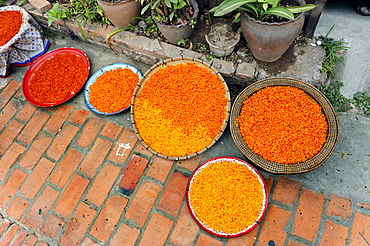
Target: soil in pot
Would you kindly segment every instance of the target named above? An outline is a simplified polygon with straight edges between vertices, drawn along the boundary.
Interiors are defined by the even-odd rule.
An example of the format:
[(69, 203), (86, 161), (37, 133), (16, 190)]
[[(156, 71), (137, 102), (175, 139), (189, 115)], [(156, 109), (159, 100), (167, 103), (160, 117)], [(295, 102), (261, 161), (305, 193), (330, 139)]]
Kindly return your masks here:
[(220, 23), (212, 26), (211, 30), (209, 34), (205, 36), (206, 40), (210, 46), (210, 50), (218, 57), (220, 57), (227, 56), (231, 54), (234, 48), (239, 41), (240, 39), (240, 34), (236, 32), (233, 31), (231, 26), (225, 23)]

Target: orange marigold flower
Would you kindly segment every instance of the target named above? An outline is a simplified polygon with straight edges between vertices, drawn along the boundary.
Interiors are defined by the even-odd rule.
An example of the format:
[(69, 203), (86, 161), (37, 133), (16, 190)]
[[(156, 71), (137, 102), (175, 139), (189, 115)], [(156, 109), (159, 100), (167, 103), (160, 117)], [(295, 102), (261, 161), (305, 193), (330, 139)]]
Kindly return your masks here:
[(0, 17), (1, 21), (0, 30), (0, 46), (4, 45), (16, 35), (19, 31), (23, 20), (22, 19), (22, 13), (19, 11), (0, 11)]
[(124, 109), (130, 106), (133, 93), (136, 86), (139, 81), (139, 75), (133, 72), (127, 68), (119, 68), (112, 70), (108, 71), (99, 76), (94, 83), (90, 85), (89, 89), (90, 89), (89, 101), (95, 108), (101, 112), (106, 113), (114, 113)]
[(147, 79), (143, 87), (136, 97), (134, 107), (134, 120), (136, 128), (144, 142), (155, 151), (166, 156), (173, 157), (178, 157), (190, 155), (202, 150), (212, 143), (212, 142), (221, 131), (224, 121), (227, 116), (226, 110), (228, 101), (225, 88), (222, 81), (216, 74), (205, 68), (189, 62), (184, 64), (170, 65), (160, 68)]
[(249, 148), (262, 157), (267, 160), (283, 164), (290, 164), (303, 162), (311, 158), (321, 150), (326, 141), (327, 136), (328, 126), (325, 115), (323, 114), (321, 106), (301, 89), (289, 86), (271, 86), (260, 90), (244, 101), (240, 115), (237, 120), (240, 132)]
[(78, 92), (78, 91), (86, 81), (86, 70), (80, 68), (85, 66), (84, 58), (72, 53), (57, 53), (39, 66), (30, 79), (29, 86), (29, 92), (34, 100), (40, 103), (55, 103), (63, 101), (67, 99), (72, 95)]
[(259, 176), (254, 173), (244, 164), (233, 161), (218, 161), (200, 168), (195, 174), (189, 187), (189, 193), (188, 197), (190, 206), (197, 218), (201, 222), (208, 228), (219, 233), (235, 234), (247, 229), (248, 227), (253, 225), (261, 216), (264, 210), (266, 195), (264, 191), (263, 183), (259, 180)]

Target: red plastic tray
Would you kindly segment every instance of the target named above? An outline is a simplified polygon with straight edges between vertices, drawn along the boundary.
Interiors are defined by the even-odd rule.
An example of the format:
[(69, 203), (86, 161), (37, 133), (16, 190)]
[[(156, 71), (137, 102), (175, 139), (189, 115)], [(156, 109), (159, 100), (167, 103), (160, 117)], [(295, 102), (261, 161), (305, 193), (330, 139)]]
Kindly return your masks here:
[[(29, 68), (26, 72), (23, 79), (22, 88), (23, 93), (25, 98), (32, 104), (36, 106), (43, 107), (50, 107), (58, 105), (63, 103), (69, 100), (75, 96), (84, 86), (89, 75), (90, 71), (90, 62), (88, 58), (84, 52), (78, 49), (69, 47), (59, 48), (45, 54), (38, 58)], [(36, 101), (31, 95), (29, 91), (29, 86), (32, 80), (32, 77), (34, 73), (46, 60), (51, 59), (54, 55), (59, 54), (63, 54), (66, 53), (72, 53), (83, 58), (85, 67), (80, 69), (85, 69), (85, 81), (81, 85), (77, 91), (66, 99), (65, 100), (51, 103), (45, 103)]]
[[(241, 236), (251, 231), (258, 226), (258, 225), (262, 220), (266, 212), (268, 204), (268, 194), (264, 180), (260, 173), (251, 165), (245, 161), (237, 158), (224, 156), (225, 157), (219, 157), (213, 158), (201, 164), (193, 173), (190, 178), (187, 186), (186, 195), (187, 206), (192, 217), (195, 221), (202, 229), (215, 236), (228, 238)], [(214, 164), (212, 163), (223, 162), (221, 161), (232, 162), (236, 162), (244, 165), (249, 168), (249, 170), (255, 174), (258, 178), (261, 185), (264, 196), (262, 207), (259, 215), (257, 220), (252, 224), (242, 230), (238, 232), (233, 234), (224, 232), (219, 232), (209, 227), (200, 220), (195, 213), (192, 207), (190, 200), (190, 191), (192, 183), (197, 174), (206, 166)]]

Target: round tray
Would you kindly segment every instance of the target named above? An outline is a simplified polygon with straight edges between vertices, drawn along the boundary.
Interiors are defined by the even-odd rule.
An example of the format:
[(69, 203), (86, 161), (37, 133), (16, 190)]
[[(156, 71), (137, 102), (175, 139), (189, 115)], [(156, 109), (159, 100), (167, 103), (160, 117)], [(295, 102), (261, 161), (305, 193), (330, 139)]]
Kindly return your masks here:
[(84, 99), (87, 106), (90, 110), (97, 114), (104, 115), (112, 115), (120, 113), (124, 111), (130, 107), (131, 105), (123, 109), (113, 113), (105, 113), (100, 111), (93, 106), (89, 101), (90, 95), (90, 91), (89, 87), (96, 82), (96, 79), (101, 75), (108, 71), (114, 70), (118, 68), (120, 68), (125, 69), (125, 68), (129, 69), (134, 73), (138, 74), (139, 78), (139, 81), (142, 77), (142, 75), (140, 71), (135, 67), (129, 64), (123, 63), (114, 63), (116, 64), (112, 64), (102, 67), (91, 76), (85, 86), (84, 91)]
[[(251, 165), (247, 162), (237, 158), (224, 156), (226, 157), (217, 157), (209, 160), (203, 163), (194, 171), (189, 180), (187, 185), (186, 198), (188, 208), (192, 217), (200, 227), (209, 233), (216, 236), (223, 237), (237, 237), (248, 233), (258, 226), (264, 217), (267, 209), (268, 203), (268, 192), (263, 178), (259, 172)], [(232, 234), (220, 231), (217, 231), (211, 228), (198, 218), (192, 206), (190, 199), (190, 192), (192, 188), (193, 182), (196, 177), (204, 168), (218, 162), (223, 162), (236, 163), (241, 164), (247, 167), (258, 179), (261, 186), (263, 195), (264, 197), (262, 203), (262, 208), (256, 221), (238, 232)]]
[[(245, 88), (237, 97), (234, 102), (231, 112), (230, 119), (231, 122), (230, 127), (231, 134), (234, 142), (243, 155), (254, 164), (262, 169), (271, 173), (284, 174), (293, 174), (306, 172), (314, 169), (320, 166), (327, 160), (334, 150), (338, 140), (339, 130), (338, 121), (334, 110), (328, 99), (317, 89), (311, 85), (300, 80), (291, 78), (283, 78), (270, 78), (258, 81)], [(289, 86), (299, 88), (312, 98), (322, 107), (322, 111), (326, 118), (328, 125), (327, 139), (321, 150), (313, 157), (303, 162), (290, 164), (284, 164), (268, 161), (251, 150), (245, 142), (236, 123), (242, 107), (245, 100), (259, 90), (271, 86)]]
[[(50, 107), (58, 105), (64, 103), (72, 98), (81, 90), (85, 83), (89, 75), (90, 69), (90, 63), (88, 58), (84, 52), (78, 49), (74, 48), (67, 47), (65, 48), (59, 48), (45, 54), (39, 57), (29, 68), (26, 72), (23, 79), (22, 88), (23, 93), (25, 98), (32, 104), (39, 107)], [(57, 54), (65, 54), (68, 53), (72, 53), (82, 58), (84, 62), (84, 67), (80, 68), (85, 70), (85, 81), (81, 85), (77, 91), (72, 94), (66, 99), (61, 101), (50, 103), (45, 103), (39, 102), (32, 97), (29, 91), (29, 86), (32, 80), (35, 71), (46, 61), (50, 59)]]
[[(175, 160), (180, 160), (189, 159), (194, 157), (204, 152), (214, 145), (221, 136), (225, 129), (228, 122), (230, 111), (231, 106), (231, 102), (229, 90), (226, 83), (223, 78), (217, 70), (210, 65), (200, 60), (193, 58), (176, 57), (178, 58), (171, 58), (158, 63), (152, 66), (143, 76), (134, 92), (133, 101), (132, 99), (131, 116), (134, 130), (138, 137), (140, 141), (145, 147), (147, 149), (156, 155), (166, 159)], [(193, 63), (203, 68), (207, 69), (218, 76), (224, 87), (226, 92), (224, 97), (227, 98), (227, 104), (225, 110), (226, 116), (223, 121), (220, 133), (210, 142), (208, 146), (203, 149), (185, 156), (168, 156), (163, 153), (159, 153), (151, 148), (142, 138), (136, 126), (135, 117), (135, 104), (136, 98), (144, 87), (146, 82), (150, 77), (153, 74), (159, 69), (166, 67), (168, 65), (173, 65), (184, 64), (187, 63)]]

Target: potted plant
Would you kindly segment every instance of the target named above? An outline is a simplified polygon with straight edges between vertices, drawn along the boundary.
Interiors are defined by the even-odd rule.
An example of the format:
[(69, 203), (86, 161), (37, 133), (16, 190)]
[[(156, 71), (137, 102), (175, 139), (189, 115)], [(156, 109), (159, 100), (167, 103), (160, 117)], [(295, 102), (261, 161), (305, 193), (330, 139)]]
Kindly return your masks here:
[(139, 17), (142, 7), (139, 1), (133, 0), (97, 0), (99, 5), (104, 12), (104, 14), (110, 21), (113, 25), (119, 28), (125, 28), (131, 25), (135, 25), (138, 21), (138, 19), (134, 17)]
[(214, 12), (214, 16), (222, 16), (235, 10), (241, 12), (241, 26), (243, 34), (254, 57), (259, 60), (268, 62), (272, 62), (278, 60), (282, 56), (292, 43), (303, 27), (305, 17), (304, 12), (315, 8), (315, 4), (305, 4), (305, 0), (226, 0), (209, 11)]
[(143, 7), (141, 13), (144, 14), (147, 10), (151, 10), (151, 15), (163, 36), (171, 43), (176, 44), (181, 40), (185, 39), (191, 36), (194, 30), (199, 10), (197, 2), (194, 0), (140, 0)]

